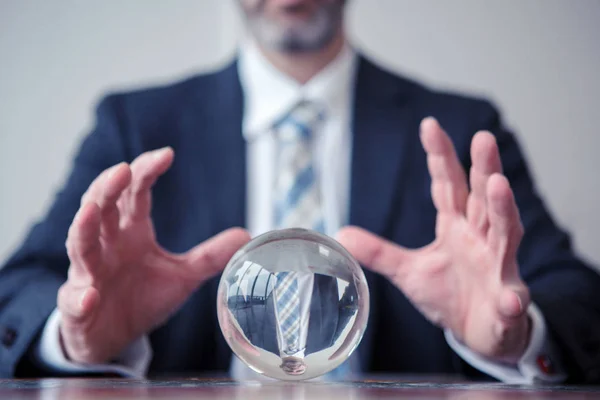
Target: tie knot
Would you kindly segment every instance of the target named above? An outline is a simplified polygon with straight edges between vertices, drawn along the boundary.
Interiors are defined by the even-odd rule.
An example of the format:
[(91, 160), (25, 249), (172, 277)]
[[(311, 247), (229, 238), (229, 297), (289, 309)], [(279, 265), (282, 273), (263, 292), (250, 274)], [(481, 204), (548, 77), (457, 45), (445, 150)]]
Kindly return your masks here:
[(310, 139), (315, 128), (324, 118), (324, 112), (323, 108), (314, 102), (306, 100), (302, 100), (297, 104), (275, 124), (275, 128), (278, 133), (279, 139), (284, 142)]

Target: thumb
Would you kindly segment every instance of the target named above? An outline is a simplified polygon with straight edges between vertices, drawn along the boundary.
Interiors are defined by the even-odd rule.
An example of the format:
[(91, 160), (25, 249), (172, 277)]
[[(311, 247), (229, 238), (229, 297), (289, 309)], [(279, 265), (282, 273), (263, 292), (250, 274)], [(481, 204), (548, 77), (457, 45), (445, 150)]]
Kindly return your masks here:
[(337, 239), (341, 245), (345, 247), (356, 259), (360, 264), (370, 269), (387, 277), (392, 277), (396, 275), (398, 269), (409, 263), (412, 255), (411, 251), (404, 248), (382, 238), (361, 228), (353, 226), (349, 226), (341, 229), (337, 235)]
[(222, 271), (233, 255), (244, 245), (250, 240), (250, 236), (248, 232), (241, 228), (230, 228), (207, 240), (190, 250), (184, 254), (184, 264), (186, 271), (199, 280), (205, 280)]
[(75, 322), (79, 322), (85, 319), (94, 313), (99, 303), (100, 297), (98, 290), (91, 286), (87, 286), (77, 287), (67, 282), (60, 287), (57, 294), (57, 306), (63, 317), (63, 321)]
[(509, 320), (520, 317), (525, 313), (530, 303), (530, 297), (528, 289), (523, 285), (511, 285), (503, 288), (497, 301), (497, 305), (498, 311), (502, 317)]

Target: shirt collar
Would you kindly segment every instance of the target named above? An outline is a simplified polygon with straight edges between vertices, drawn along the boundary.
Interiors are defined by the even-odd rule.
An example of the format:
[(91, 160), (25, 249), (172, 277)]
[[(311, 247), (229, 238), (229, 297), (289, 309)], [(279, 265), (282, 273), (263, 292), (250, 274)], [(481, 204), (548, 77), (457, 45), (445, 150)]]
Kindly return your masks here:
[(250, 140), (261, 134), (269, 131), (276, 121), (283, 117), (288, 111), (302, 99), (316, 102), (323, 105), (326, 118), (334, 117), (343, 112), (352, 93), (357, 61), (356, 53), (349, 44), (345, 44), (344, 48), (332, 62), (303, 86), (275, 68), (262, 54), (253, 42), (247, 42), (241, 47), (238, 65), (238, 71), (244, 95), (244, 101), (245, 107), (243, 121), (243, 133), (246, 140)]

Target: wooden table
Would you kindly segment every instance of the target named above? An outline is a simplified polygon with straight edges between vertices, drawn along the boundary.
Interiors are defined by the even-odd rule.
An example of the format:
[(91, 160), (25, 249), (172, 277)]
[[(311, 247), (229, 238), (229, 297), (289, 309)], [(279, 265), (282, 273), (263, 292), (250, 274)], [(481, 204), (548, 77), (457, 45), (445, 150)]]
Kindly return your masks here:
[(75, 399), (79, 400), (96, 399), (244, 399), (284, 399), (288, 400), (321, 399), (331, 400), (344, 399), (362, 400), (367, 399), (444, 399), (467, 400), (524, 399), (600, 399), (600, 388), (557, 386), (515, 386), (492, 383), (440, 383), (420, 381), (412, 381), (408, 379), (376, 379), (339, 383), (331, 383), (317, 382), (292, 384), (283, 382), (268, 383), (248, 382), (237, 382), (226, 379), (195, 379), (146, 380), (106, 379), (53, 379), (31, 380), (0, 380), (0, 399)]

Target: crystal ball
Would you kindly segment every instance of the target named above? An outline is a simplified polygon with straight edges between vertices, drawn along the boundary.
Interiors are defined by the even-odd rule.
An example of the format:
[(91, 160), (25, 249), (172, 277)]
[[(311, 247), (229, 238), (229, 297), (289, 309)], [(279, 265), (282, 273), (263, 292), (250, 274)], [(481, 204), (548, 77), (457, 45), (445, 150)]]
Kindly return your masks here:
[(338, 376), (349, 370), (349, 358), (358, 345), (366, 328), (369, 311), (369, 294), (366, 279), (358, 262), (334, 239), (313, 231), (295, 228), (272, 231), (254, 238), (236, 253), (225, 268), (219, 284), (217, 306), (219, 324), (227, 342), (235, 354), (252, 370), (269, 377), (282, 380), (304, 380), (316, 378), (330, 372)]

